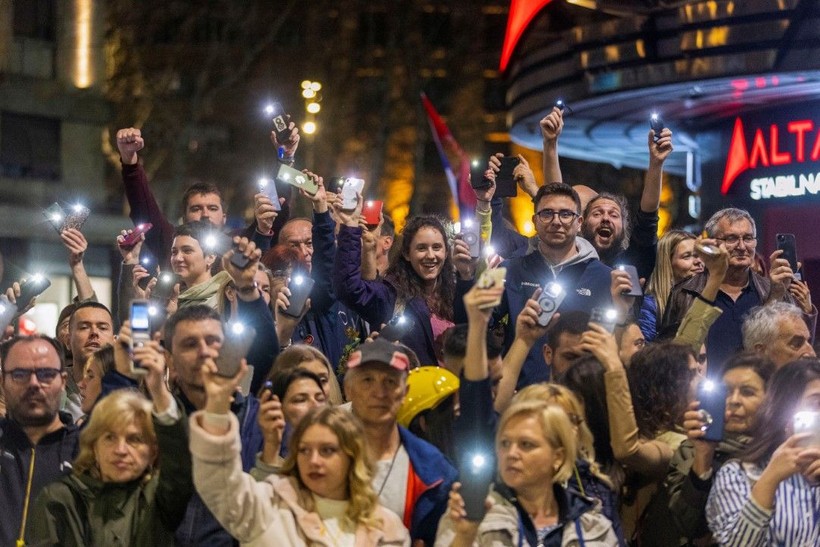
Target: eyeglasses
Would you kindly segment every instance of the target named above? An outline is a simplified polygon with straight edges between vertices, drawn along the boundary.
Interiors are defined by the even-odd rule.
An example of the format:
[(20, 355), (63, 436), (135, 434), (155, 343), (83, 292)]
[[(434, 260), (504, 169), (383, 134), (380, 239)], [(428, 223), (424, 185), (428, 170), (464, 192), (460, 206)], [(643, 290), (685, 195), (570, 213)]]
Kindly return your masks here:
[(580, 215), (570, 210), (564, 209), (559, 210), (543, 209), (535, 213), (540, 220), (544, 222), (550, 222), (557, 215), (560, 221), (566, 224), (571, 222), (576, 217)]
[(16, 369), (9, 371), (3, 371), (3, 376), (10, 376), (15, 383), (22, 385), (29, 382), (32, 374), (35, 374), (39, 383), (44, 384), (51, 384), (61, 373), (61, 369), (47, 368), (36, 368), (34, 369)]
[(734, 245), (738, 244), (741, 240), (746, 245), (754, 244), (756, 241), (756, 236), (748, 235), (741, 236), (733, 235), (729, 235), (724, 238), (715, 237), (716, 240), (725, 242), (728, 245)]

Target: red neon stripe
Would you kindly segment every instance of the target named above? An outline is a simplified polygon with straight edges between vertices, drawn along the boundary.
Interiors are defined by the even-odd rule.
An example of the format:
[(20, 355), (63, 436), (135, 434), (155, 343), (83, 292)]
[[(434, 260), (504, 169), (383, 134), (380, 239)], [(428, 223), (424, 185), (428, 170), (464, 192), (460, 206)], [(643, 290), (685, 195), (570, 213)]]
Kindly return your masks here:
[(551, 0), (511, 0), (506, 32), (500, 62), (500, 72), (505, 71), (519, 40), (529, 25), (532, 20)]

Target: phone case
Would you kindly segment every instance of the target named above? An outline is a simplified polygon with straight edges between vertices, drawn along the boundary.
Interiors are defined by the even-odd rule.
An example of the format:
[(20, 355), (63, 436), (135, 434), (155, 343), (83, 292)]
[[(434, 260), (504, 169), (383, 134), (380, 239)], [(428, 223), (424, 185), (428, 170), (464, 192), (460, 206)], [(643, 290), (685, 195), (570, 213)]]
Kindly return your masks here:
[(282, 313), (292, 317), (297, 317), (301, 316), (311, 291), (314, 285), (314, 280), (306, 275), (294, 275), (288, 285), (292, 295), (289, 297), (290, 305)]
[(797, 273), (796, 240), (794, 234), (782, 233), (778, 233), (776, 236), (776, 248), (783, 251), (781, 258), (787, 259), (793, 272)]
[(327, 191), (332, 192), (336, 194), (340, 194), (344, 185), (345, 177), (332, 177), (327, 180), (325, 187)]
[(146, 233), (154, 226), (150, 223), (145, 223), (137, 225), (130, 234), (126, 235), (123, 241), (119, 246), (123, 248), (129, 248), (134, 246), (138, 241), (141, 235)]
[[(482, 273), (477, 282), (478, 288), (490, 288), (499, 285), (503, 286), (505, 281), (507, 271), (504, 267), (500, 268), (487, 269)], [(481, 309), (493, 308), (500, 305), (503, 296), (503, 292), (496, 300), (481, 307)]]
[(633, 296), (637, 297), (643, 295), (642, 289), (640, 283), (640, 281), (636, 267), (631, 265), (617, 265), (618, 270), (628, 272), (632, 286), (632, 290), (621, 293), (627, 296)]
[(82, 205), (79, 204), (71, 206), (66, 216), (61, 231), (72, 228), (80, 231), (90, 214), (90, 209)]
[(157, 277), (157, 282), (154, 287), (152, 293), (152, 298), (162, 302), (166, 301), (172, 295), (174, 286), (177, 282), (177, 278), (173, 273), (167, 272), (161, 272)]
[(465, 221), (462, 225), (462, 238), (469, 246), (469, 250), (471, 258), (476, 258), (480, 257), (481, 241), (479, 232), (480, 228), (477, 222), (474, 221), (469, 223)]
[(354, 210), (358, 203), (358, 195), (362, 193), (364, 186), (364, 180), (356, 178), (347, 178), (345, 181), (341, 191), (342, 201), (342, 209), (349, 210)]
[(466, 456), (460, 467), (461, 486), (460, 493), (464, 502), (467, 521), (479, 522), (484, 518), (486, 511), (486, 499), (493, 481), (495, 468), (494, 460), (491, 456), (473, 457)]
[(374, 228), (379, 225), (380, 220), (379, 220), (383, 207), (383, 202), (378, 200), (366, 200), (362, 209), (362, 216), (368, 227)]
[(248, 267), (251, 262), (250, 258), (249, 258), (240, 252), (238, 244), (233, 243), (231, 248), (234, 252), (230, 260), (231, 264), (240, 269), (244, 269)]
[[(129, 317), (131, 326), (131, 336), (130, 347), (132, 351), (136, 347), (140, 347), (150, 341), (151, 328), (150, 327), (149, 302), (146, 300), (135, 300), (131, 300)], [(139, 363), (132, 359), (131, 364), (131, 372), (135, 375), (143, 375), (148, 372), (138, 364)]]
[(492, 181), (484, 176), (484, 174), (487, 168), (486, 164), (482, 164), (479, 166), (471, 168), (470, 178), (471, 188), (478, 190), (486, 190), (492, 185)]
[(550, 283), (545, 287), (540, 296), (538, 302), (541, 309), (537, 322), (541, 326), (547, 326), (565, 298), (566, 292), (560, 286)]
[(278, 140), (280, 144), (287, 140), (290, 135), (290, 131), (288, 127), (290, 121), (290, 117), (284, 110), (284, 109), (280, 103), (273, 103), (272, 107), (274, 115), (272, 118), (272, 124)]
[(311, 195), (315, 195), (318, 191), (318, 187), (312, 178), (298, 170), (281, 163), (280, 163), (276, 178), (280, 182), (288, 184), (304, 190)]
[(258, 191), (269, 198), (273, 206), (276, 211), (281, 211), (281, 204), (279, 200), (278, 192), (274, 180), (261, 179), (258, 184)]
[(650, 117), (650, 128), (654, 131), (654, 135), (653, 139), (656, 143), (660, 138), (660, 134), (664, 127), (664, 123), (662, 119), (659, 115), (654, 115)]
[(65, 219), (65, 213), (62, 207), (56, 202), (43, 210), (43, 214), (58, 234), (61, 233)]
[(225, 377), (234, 377), (240, 368), (241, 360), (246, 357), (256, 335), (255, 329), (244, 324), (241, 330), (236, 328), (237, 323), (228, 323), (225, 327), (225, 337), (218, 356), (215, 361), (217, 369), (217, 375)]

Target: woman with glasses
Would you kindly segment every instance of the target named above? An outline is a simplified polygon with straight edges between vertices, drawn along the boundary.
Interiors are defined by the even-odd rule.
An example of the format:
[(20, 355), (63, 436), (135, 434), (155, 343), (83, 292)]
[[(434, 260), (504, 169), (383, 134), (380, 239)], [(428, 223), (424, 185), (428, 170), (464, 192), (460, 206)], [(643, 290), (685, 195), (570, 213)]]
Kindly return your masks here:
[[(184, 516), (193, 488), (187, 438), (187, 420), (164, 383), (165, 360), (158, 342), (152, 342), (133, 349), (133, 356), (147, 372), (145, 382), (153, 402), (136, 391), (125, 389), (115, 391), (99, 401), (80, 437), (80, 449), (71, 474), (45, 487), (39, 495), (28, 520), (27, 544), (72, 546), (93, 545), (174, 545), (174, 532)], [(128, 344), (128, 337), (121, 334), (120, 343)]]
[(335, 545), (370, 546), (410, 546), (410, 536), (398, 516), (383, 507), (371, 485), (372, 467), (367, 455), (362, 425), (348, 410), (337, 407), (314, 408), (300, 421), (291, 438), (290, 450), (279, 475), (271, 475), (259, 482), (241, 470), (240, 447), (237, 418), (230, 411), (230, 400), (241, 378), (248, 371), (244, 364), (235, 378), (224, 378), (217, 375), (215, 366), (207, 363), (203, 369), (203, 379), (208, 396), (205, 410), (191, 416), (191, 448), (194, 464), (194, 481), (201, 497), (220, 522), (242, 545), (277, 546)]

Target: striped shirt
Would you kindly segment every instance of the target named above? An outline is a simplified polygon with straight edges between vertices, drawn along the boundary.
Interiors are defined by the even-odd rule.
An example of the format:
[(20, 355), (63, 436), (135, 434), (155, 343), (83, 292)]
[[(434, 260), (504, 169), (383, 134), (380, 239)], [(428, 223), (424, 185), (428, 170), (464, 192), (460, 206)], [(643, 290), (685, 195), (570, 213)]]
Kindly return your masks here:
[(792, 547), (820, 545), (820, 488), (813, 487), (799, 474), (792, 475), (777, 486), (774, 510), (767, 510), (751, 499), (751, 489), (763, 470), (752, 464), (742, 464), (737, 460), (731, 460), (720, 468), (709, 496), (706, 511), (707, 521), (716, 541), (722, 546), (752, 547), (757, 546), (787, 546)]

